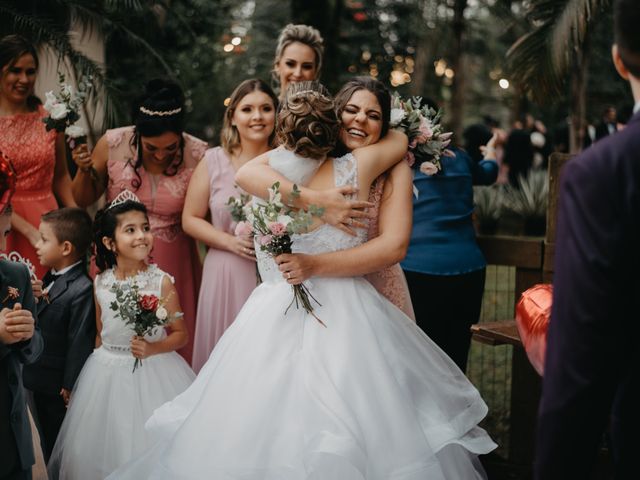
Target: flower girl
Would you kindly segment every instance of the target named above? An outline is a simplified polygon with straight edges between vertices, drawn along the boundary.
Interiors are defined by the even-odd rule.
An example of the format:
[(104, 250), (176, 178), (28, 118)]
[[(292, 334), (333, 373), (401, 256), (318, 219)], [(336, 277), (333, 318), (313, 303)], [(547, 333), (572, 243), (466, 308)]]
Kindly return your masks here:
[(95, 280), (97, 336), (96, 347), (80, 374), (63, 424), (48, 465), (49, 479), (90, 480), (103, 479), (112, 471), (150, 446), (151, 441), (143, 424), (156, 408), (185, 390), (195, 377), (188, 365), (175, 351), (187, 343), (188, 333), (181, 315), (179, 302), (172, 278), (157, 267), (146, 262), (154, 244), (145, 207), (132, 192), (124, 191), (95, 216), (94, 237), (96, 249), (96, 263), (101, 272)]

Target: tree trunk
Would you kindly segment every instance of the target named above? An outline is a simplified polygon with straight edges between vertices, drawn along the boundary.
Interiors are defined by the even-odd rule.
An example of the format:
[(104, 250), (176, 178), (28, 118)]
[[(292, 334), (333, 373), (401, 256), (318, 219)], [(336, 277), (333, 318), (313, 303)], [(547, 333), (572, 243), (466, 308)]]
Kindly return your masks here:
[(417, 7), (419, 15), (418, 21), (414, 23), (417, 33), (416, 37), (414, 71), (409, 89), (411, 95), (428, 97), (430, 96), (427, 92), (428, 73), (433, 71), (433, 66), (432, 61), (437, 43), (434, 39), (433, 30), (424, 27), (425, 20), (430, 12), (426, 11), (430, 4), (430, 1), (420, 1)]
[(451, 105), (451, 128), (459, 142), (461, 138), (463, 125), (465, 96), (465, 63), (463, 46), (465, 29), (465, 25), (464, 12), (467, 6), (467, 0), (455, 0), (454, 6), (453, 31), (454, 35), (452, 53), (452, 66), (454, 73), (452, 88)]
[(339, 21), (343, 11), (343, 6), (344, 0), (291, 0), (291, 6), (292, 22), (306, 24), (317, 28), (320, 32), (324, 40), (324, 50), (323, 65), (321, 74), (324, 84), (328, 87), (330, 91), (335, 91), (340, 87), (339, 82), (340, 72), (338, 44), (340, 35), (339, 32)]
[(586, 132), (586, 94), (590, 47), (589, 37), (586, 35), (581, 49), (578, 49), (575, 53), (575, 59), (570, 72), (570, 88), (571, 92), (570, 107), (570, 139), (569, 152), (573, 154), (579, 153), (582, 149)]

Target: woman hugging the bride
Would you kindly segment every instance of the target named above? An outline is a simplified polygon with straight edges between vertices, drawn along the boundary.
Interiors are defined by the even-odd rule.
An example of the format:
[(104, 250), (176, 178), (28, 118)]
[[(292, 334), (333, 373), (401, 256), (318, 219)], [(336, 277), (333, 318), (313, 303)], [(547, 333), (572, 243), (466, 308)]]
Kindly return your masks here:
[[(480, 395), (455, 364), (400, 310), (381, 295), (362, 277), (313, 277), (304, 283), (318, 303), (314, 312), (324, 325), (303, 309), (289, 308), (293, 292), (272, 258), (259, 252), (259, 268), (264, 282), (254, 290), (232, 325), (228, 328), (193, 384), (183, 394), (156, 410), (146, 426), (158, 438), (154, 448), (110, 475), (108, 479), (194, 479), (293, 480), (310, 479), (369, 480), (478, 479), (486, 477), (476, 457), (496, 448), (487, 434), (477, 426), (488, 410)], [(317, 190), (349, 185), (359, 188), (353, 200), (366, 201), (371, 183), (402, 158), (382, 153), (373, 146), (360, 148), (337, 158), (326, 157), (334, 148), (339, 128), (332, 98), (318, 82), (291, 83), (278, 113), (277, 132), (281, 146), (253, 160), (265, 163), (295, 183)], [(366, 240), (363, 228), (354, 236), (318, 220), (308, 233), (292, 235), (294, 252), (313, 255), (353, 248)]]

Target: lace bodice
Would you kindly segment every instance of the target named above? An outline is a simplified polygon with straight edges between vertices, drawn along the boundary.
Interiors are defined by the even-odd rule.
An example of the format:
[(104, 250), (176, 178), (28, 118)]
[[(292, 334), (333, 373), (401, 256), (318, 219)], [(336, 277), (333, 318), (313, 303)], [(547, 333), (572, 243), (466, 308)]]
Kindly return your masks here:
[(111, 201), (124, 189), (133, 190), (147, 208), (152, 232), (155, 237), (167, 242), (171, 242), (182, 232), (181, 223), (181, 217), (187, 188), (192, 174), (197, 164), (203, 156), (207, 147), (207, 143), (183, 132), (184, 144), (184, 155), (183, 162), (176, 174), (172, 176), (150, 174), (142, 167), (138, 169), (141, 181), (140, 187), (136, 189), (133, 183), (138, 179), (132, 166), (137, 158), (137, 153), (131, 142), (134, 132), (133, 127), (129, 126), (106, 131), (105, 135), (109, 148), (107, 168), (108, 172), (107, 201)]
[[(131, 338), (134, 334), (132, 329), (110, 308), (111, 303), (115, 301), (115, 295), (110, 288), (116, 283), (134, 283), (138, 285), (142, 294), (152, 294), (161, 299), (161, 289), (164, 276), (168, 276), (173, 283), (173, 278), (164, 272), (152, 263), (146, 270), (124, 280), (117, 280), (112, 268), (96, 276), (95, 281), (95, 291), (97, 300), (101, 310), (101, 318), (102, 324), (101, 337), (103, 346), (110, 350), (128, 352)], [(149, 342), (157, 341), (167, 337), (164, 328), (158, 328), (151, 334), (145, 337)]]
[[(307, 233), (292, 236), (293, 244), (292, 249), (294, 253), (318, 254), (348, 249), (364, 243), (366, 239), (366, 230), (358, 228), (356, 236), (349, 235), (328, 224), (322, 224), (319, 228)], [(269, 161), (270, 166), (295, 183), (304, 184), (312, 178), (320, 165), (317, 161), (298, 156), (284, 149), (278, 149), (271, 153)], [(333, 160), (334, 180), (336, 186), (352, 185), (357, 186), (357, 163), (354, 156), (349, 153)], [(260, 250), (260, 246), (256, 244), (256, 255), (261, 276), (264, 281), (284, 281), (273, 259)]]

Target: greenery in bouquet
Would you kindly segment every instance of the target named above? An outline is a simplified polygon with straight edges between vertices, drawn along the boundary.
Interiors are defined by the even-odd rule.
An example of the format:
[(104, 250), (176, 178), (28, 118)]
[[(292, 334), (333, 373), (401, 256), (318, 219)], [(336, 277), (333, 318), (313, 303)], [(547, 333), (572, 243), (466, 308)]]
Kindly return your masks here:
[[(182, 315), (179, 312), (171, 316), (164, 306), (164, 302), (156, 296), (151, 294), (142, 294), (138, 285), (134, 282), (117, 282), (109, 289), (115, 294), (116, 298), (110, 305), (110, 309), (114, 312), (116, 317), (120, 317), (126, 324), (132, 328), (136, 336), (143, 337), (152, 333), (156, 328), (164, 326), (172, 320)], [(142, 366), (142, 360), (136, 358), (133, 369), (134, 373), (138, 366)]]
[[(252, 208), (251, 215), (253, 230), (261, 250), (266, 252), (271, 256), (275, 257), (282, 254), (292, 253), (292, 235), (308, 232), (313, 222), (313, 217), (320, 217), (323, 213), (323, 209), (311, 205), (308, 210), (292, 210), (283, 203), (279, 189), (279, 182), (275, 182), (269, 190), (269, 201), (256, 203)], [(313, 296), (305, 285), (303, 283), (296, 285), (292, 285), (294, 296), (290, 305), (286, 308), (285, 315), (295, 302), (296, 308), (302, 307), (305, 311), (313, 316), (321, 325), (326, 326), (314, 313), (313, 300), (316, 304), (321, 305)], [(293, 191), (293, 196), (299, 195), (299, 191), (294, 184)]]
[[(252, 217), (251, 208), (251, 203), (252, 197), (245, 193), (240, 193), (240, 196), (230, 196), (226, 204), (230, 212), (231, 218), (236, 224), (234, 228), (234, 235), (248, 237), (252, 237), (254, 233), (252, 223), (249, 217)], [(262, 281), (258, 267), (256, 263), (256, 285), (259, 285)]]
[(442, 111), (437, 111), (422, 102), (422, 97), (412, 97), (408, 99), (402, 99), (398, 93), (393, 92), (390, 119), (390, 127), (400, 130), (407, 135), (409, 142), (409, 147), (406, 158), (410, 166), (416, 165), (422, 173), (432, 176), (442, 170), (440, 157), (453, 155), (447, 148), (451, 141), (452, 132), (445, 132), (441, 124)]
[(80, 112), (84, 103), (86, 100), (92, 87), (91, 77), (82, 77), (76, 90), (70, 85), (66, 83), (64, 74), (59, 73), (59, 93), (51, 91), (45, 93), (46, 100), (44, 106), (49, 115), (43, 119), (47, 131), (54, 130), (61, 133), (65, 133), (69, 145), (71, 149), (80, 144), (86, 142), (86, 132), (84, 128), (75, 124), (80, 118)]

